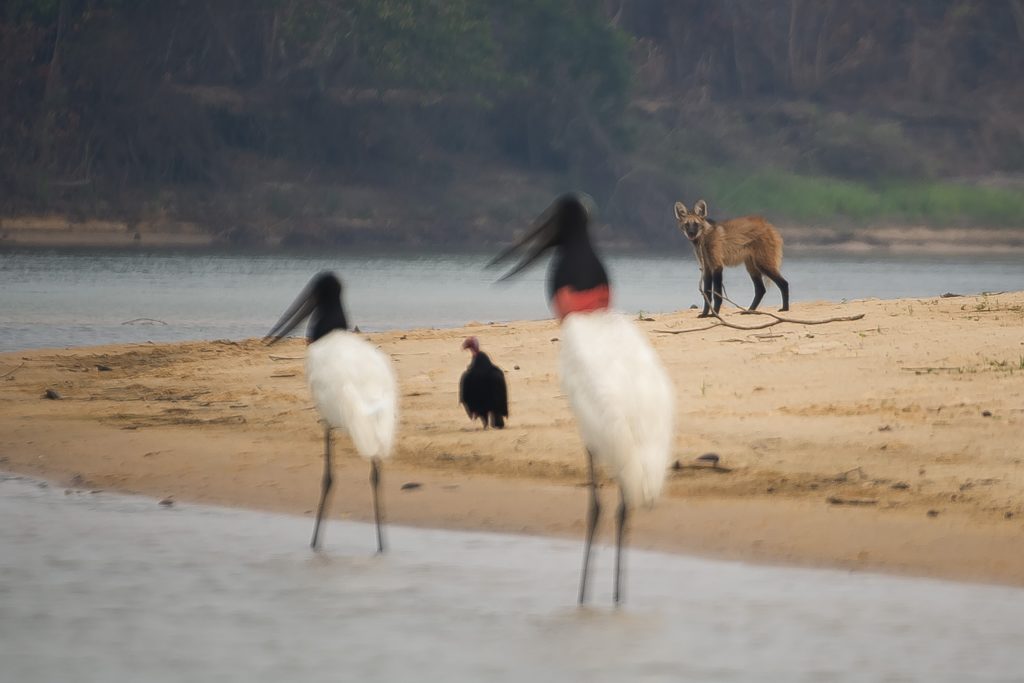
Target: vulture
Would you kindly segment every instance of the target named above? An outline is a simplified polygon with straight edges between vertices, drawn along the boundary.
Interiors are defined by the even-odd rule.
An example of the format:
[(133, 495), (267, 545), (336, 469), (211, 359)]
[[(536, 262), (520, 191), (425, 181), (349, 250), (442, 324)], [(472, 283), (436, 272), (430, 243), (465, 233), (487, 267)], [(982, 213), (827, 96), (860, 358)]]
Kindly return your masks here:
[(461, 375), (459, 399), (471, 420), (481, 419), (485, 429), (489, 426), (499, 429), (504, 428), (504, 419), (508, 417), (507, 389), (503, 371), (491, 362), (487, 354), (480, 351), (479, 343), (476, 337), (469, 337), (463, 342), (462, 349), (469, 349), (473, 355), (472, 360), (466, 371)]

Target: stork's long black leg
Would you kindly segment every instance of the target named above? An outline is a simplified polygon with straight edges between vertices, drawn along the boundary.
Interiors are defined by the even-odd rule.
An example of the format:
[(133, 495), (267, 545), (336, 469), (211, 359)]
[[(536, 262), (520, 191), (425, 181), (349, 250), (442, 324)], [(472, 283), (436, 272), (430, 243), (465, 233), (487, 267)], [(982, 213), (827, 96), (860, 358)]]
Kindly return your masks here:
[(325, 432), (324, 472), (323, 474), (321, 495), (317, 511), (317, 516), (315, 522), (311, 544), (311, 548), (315, 550), (319, 549), (319, 535), (320, 527), (326, 504), (327, 498), (333, 483), (331, 457), (331, 429), (327, 426)]
[(378, 547), (378, 553), (383, 553), (385, 548), (384, 545), (382, 527), (382, 515), (379, 497), (380, 471), (379, 458), (373, 458), (371, 462), (371, 472), (370, 479), (373, 495), (373, 501), (377, 535)]
[(585, 601), (587, 584), (589, 573), (589, 563), (593, 538), (600, 511), (600, 506), (596, 492), (597, 486), (592, 453), (588, 449), (587, 453), (590, 495), (585, 540), (585, 544), (578, 601), (582, 605)]
[(622, 548), (626, 531), (628, 509), (623, 496), (620, 500), (617, 516), (616, 551), (615, 574), (615, 580), (613, 600), (616, 605), (620, 604), (622, 593), (621, 589), (622, 579)]

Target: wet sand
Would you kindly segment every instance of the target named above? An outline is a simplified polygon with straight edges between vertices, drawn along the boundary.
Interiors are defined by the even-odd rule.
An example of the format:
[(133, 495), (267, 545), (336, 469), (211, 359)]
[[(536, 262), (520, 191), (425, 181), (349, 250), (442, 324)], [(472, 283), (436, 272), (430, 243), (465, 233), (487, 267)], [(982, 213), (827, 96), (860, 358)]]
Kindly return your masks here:
[[(1024, 292), (969, 297), (797, 304), (790, 316), (807, 320), (864, 313), (864, 319), (817, 326), (785, 324), (754, 332), (721, 328), (675, 335), (657, 332), (703, 327), (694, 310), (638, 321), (655, 345), (677, 386), (677, 435), (667, 494), (654, 511), (637, 512), (630, 542), (641, 547), (760, 562), (858, 569), (1024, 585)], [(252, 340), (25, 351), (0, 355), (0, 469), (44, 477), (72, 489), (103, 489), (309, 515), (316, 501), (321, 473), (322, 434), (303, 377), (304, 341), (292, 340), (270, 348)], [(583, 452), (557, 373), (558, 326), (550, 320), (368, 335), (395, 360), (401, 386), (401, 428), (396, 457), (385, 469), (385, 500), (389, 520), (407, 525), (579, 537), (585, 504)], [(469, 358), (459, 344), (470, 333), (508, 374), (512, 415), (505, 431), (482, 430), (470, 423), (457, 403), (457, 382)], [(339, 441), (332, 515), (360, 520), (371, 517), (367, 467), (342, 436)], [(719, 468), (698, 466), (694, 458), (709, 451), (721, 456)], [(727, 321), (748, 327), (765, 319), (729, 313)], [(607, 484), (601, 491), (612, 509), (613, 489)], [(60, 401), (42, 398), (47, 388), (59, 393)]]

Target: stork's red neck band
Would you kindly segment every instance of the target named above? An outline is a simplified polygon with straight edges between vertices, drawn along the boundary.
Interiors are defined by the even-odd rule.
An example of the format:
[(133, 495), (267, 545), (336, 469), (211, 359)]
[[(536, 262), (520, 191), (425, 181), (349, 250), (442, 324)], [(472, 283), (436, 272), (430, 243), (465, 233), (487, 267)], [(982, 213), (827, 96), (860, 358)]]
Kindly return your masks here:
[(556, 291), (552, 301), (552, 307), (559, 320), (563, 320), (569, 313), (578, 312), (586, 312), (607, 309), (610, 304), (610, 288), (605, 284), (594, 288), (586, 290), (575, 290), (568, 286), (564, 286)]

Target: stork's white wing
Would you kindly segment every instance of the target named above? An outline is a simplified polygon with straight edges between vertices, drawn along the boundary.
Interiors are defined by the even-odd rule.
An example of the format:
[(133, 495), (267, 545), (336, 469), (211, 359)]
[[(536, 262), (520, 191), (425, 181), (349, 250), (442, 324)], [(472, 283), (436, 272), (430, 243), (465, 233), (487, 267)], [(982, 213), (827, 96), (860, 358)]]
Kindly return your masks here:
[(574, 412), (582, 438), (598, 464), (620, 482), (627, 505), (643, 504), (652, 505), (660, 494), (671, 453), (673, 431), (674, 393), (670, 379), (649, 342), (630, 320), (621, 314), (610, 312), (569, 314), (562, 324), (561, 347), (561, 367), (562, 383)]
[(307, 353), (307, 378), (315, 404), (321, 416), (331, 427), (347, 431), (358, 453), (365, 458), (388, 457), (393, 447), (397, 421), (397, 383), (390, 359), (371, 344), (349, 332), (336, 330), (309, 345)]

